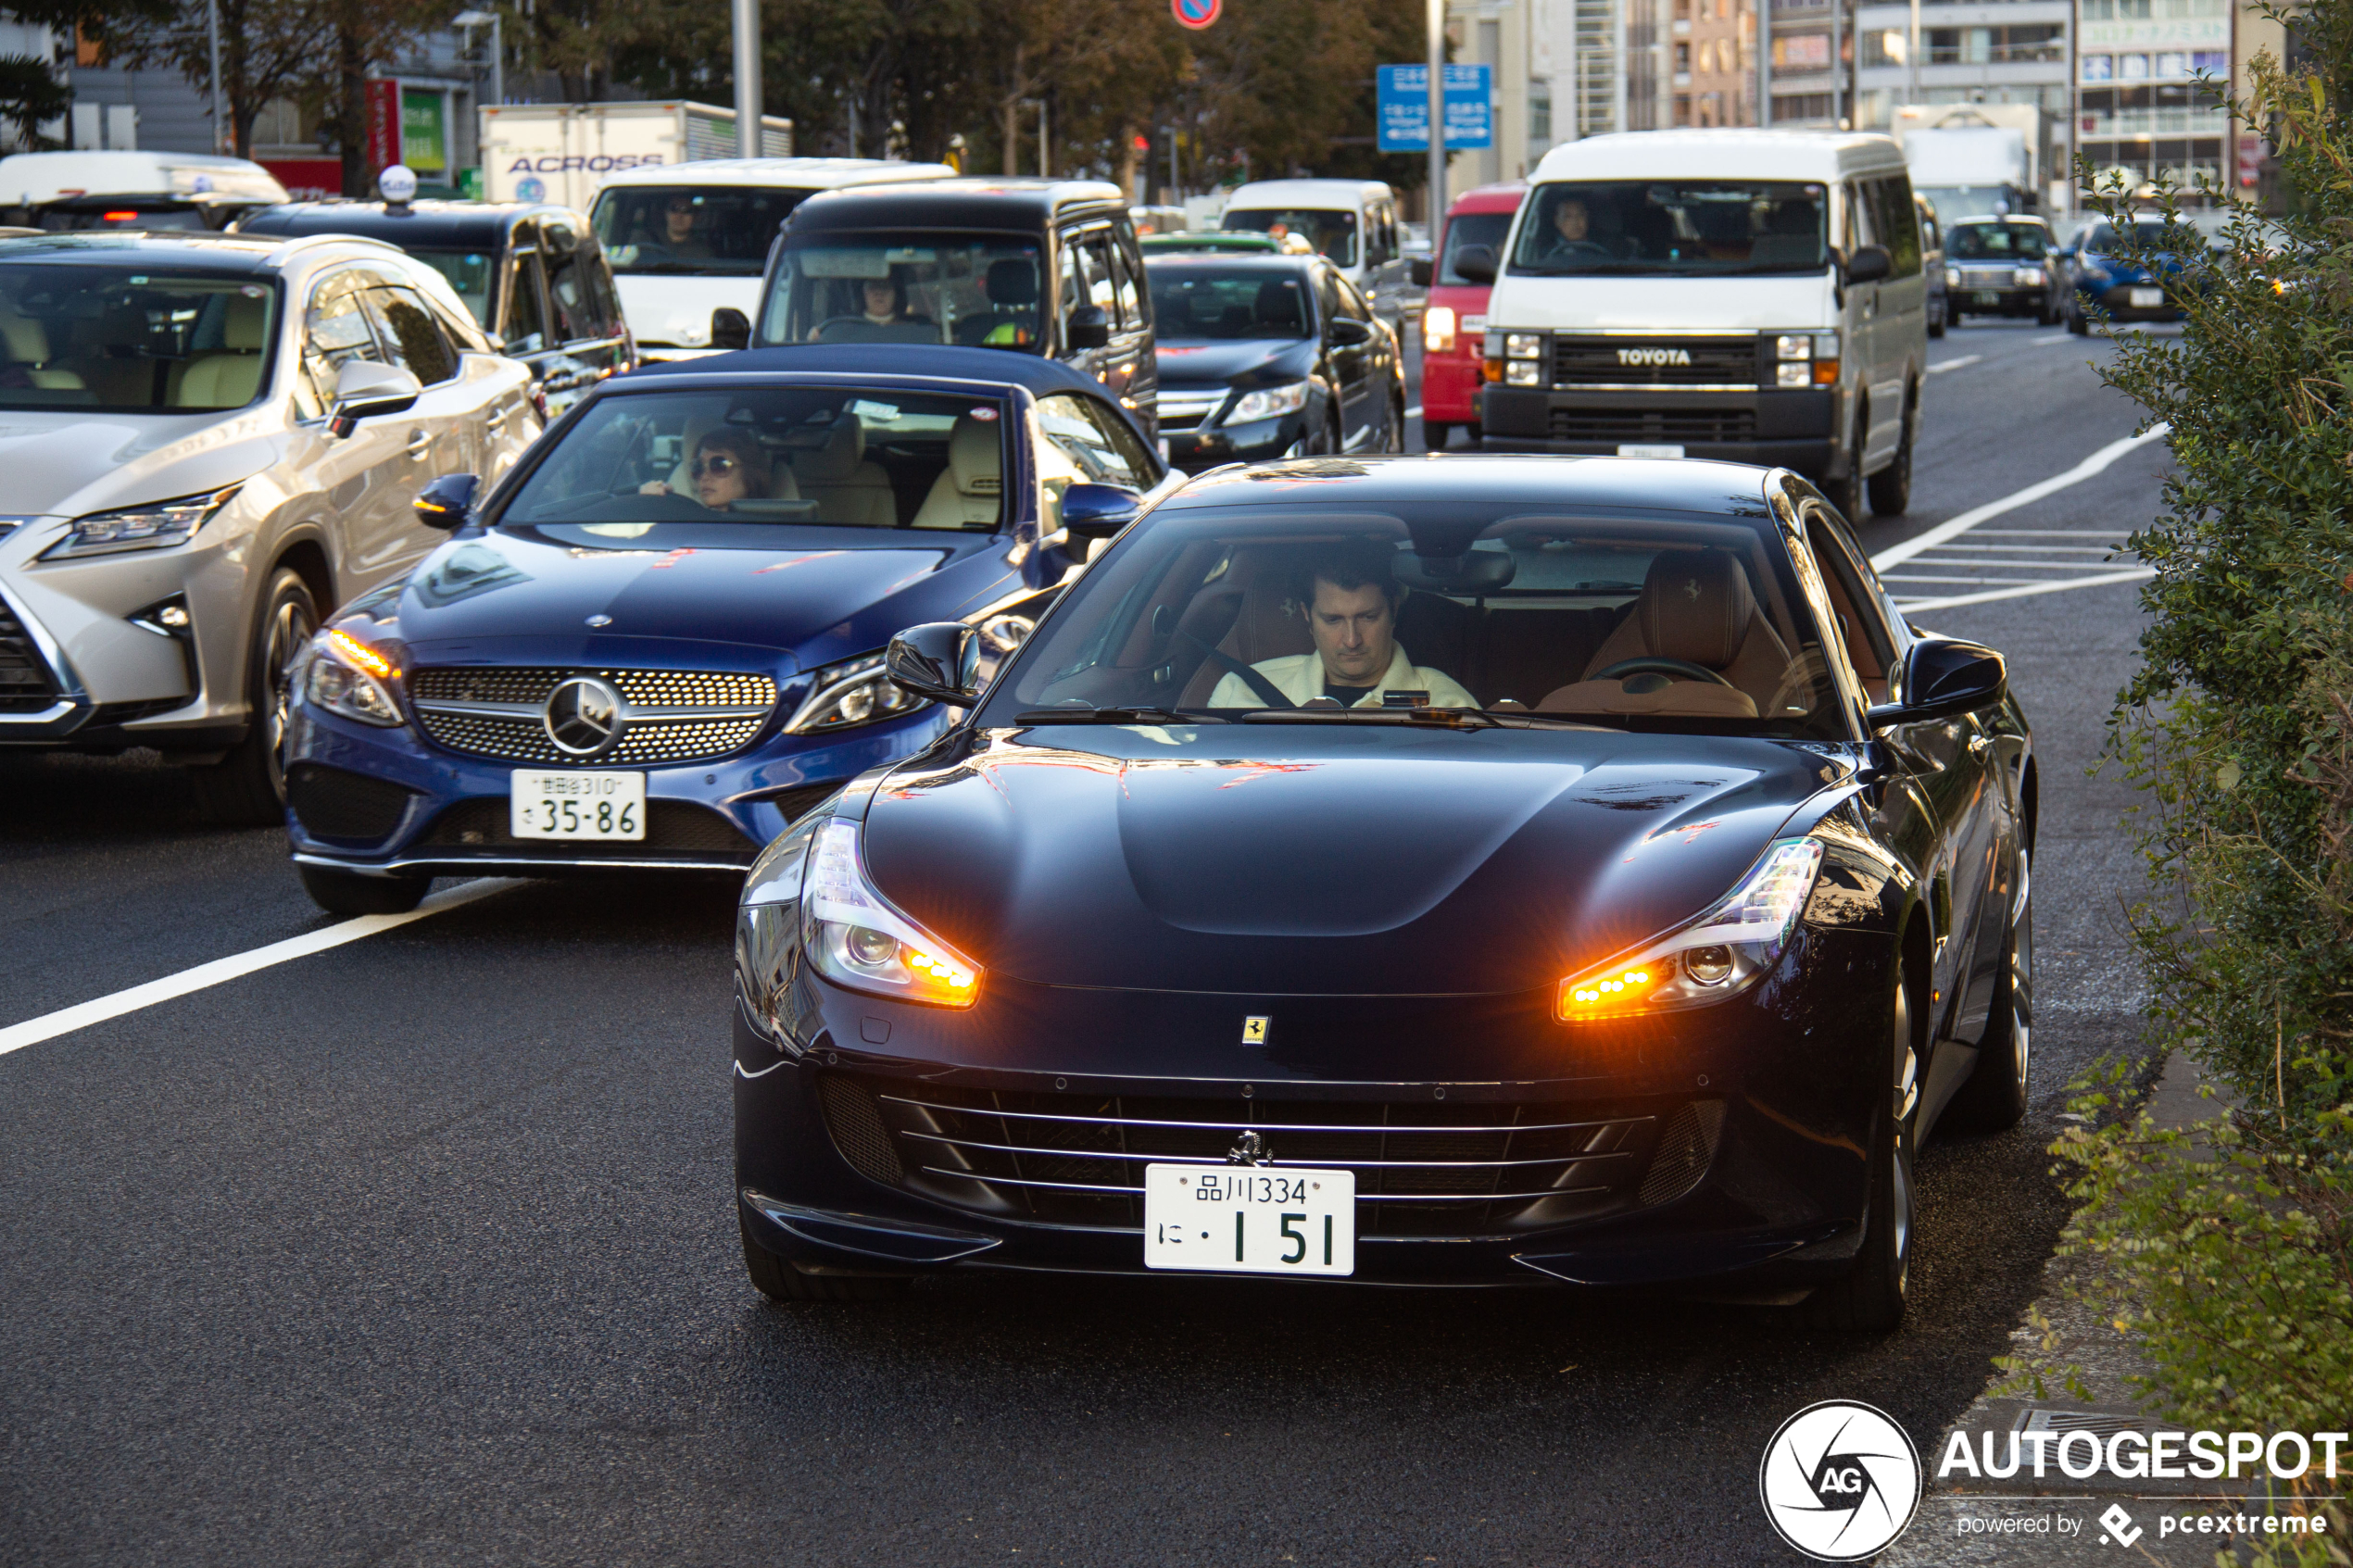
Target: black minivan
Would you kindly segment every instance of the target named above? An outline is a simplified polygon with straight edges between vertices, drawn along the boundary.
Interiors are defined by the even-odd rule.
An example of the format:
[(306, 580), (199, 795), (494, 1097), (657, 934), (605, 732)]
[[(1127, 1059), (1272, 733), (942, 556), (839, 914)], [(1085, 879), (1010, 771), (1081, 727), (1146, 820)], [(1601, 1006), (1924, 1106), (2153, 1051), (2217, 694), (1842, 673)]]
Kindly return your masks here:
[(1058, 359), (1099, 380), (1151, 433), (1157, 428), (1157, 377), (1151, 297), (1126, 200), (1117, 185), (1097, 181), (967, 178), (834, 190), (809, 196), (787, 218), (767, 264), (754, 346), (896, 342), (994, 346)]
[(341, 200), (275, 205), (247, 213), (233, 225), (238, 233), (291, 237), (339, 232), (384, 241), (444, 273), (484, 327), (503, 342), (503, 352), (529, 366), (550, 415), (560, 413), (598, 380), (634, 369), (640, 358), (623, 315), (610, 267), (585, 217), (573, 209), (547, 204), (421, 201), (402, 206)]

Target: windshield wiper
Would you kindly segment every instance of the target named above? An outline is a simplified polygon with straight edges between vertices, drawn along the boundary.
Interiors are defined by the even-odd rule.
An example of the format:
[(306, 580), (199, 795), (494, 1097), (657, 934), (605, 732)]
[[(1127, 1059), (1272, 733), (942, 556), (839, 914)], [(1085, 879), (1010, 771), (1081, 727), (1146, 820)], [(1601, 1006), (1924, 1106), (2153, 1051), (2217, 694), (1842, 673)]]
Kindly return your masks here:
[(1148, 707), (1055, 708), (1025, 710), (1014, 714), (1013, 722), (1017, 725), (1037, 725), (1059, 723), (1108, 723), (1129, 724), (1157, 721), (1173, 721), (1184, 723), (1227, 723), (1230, 720), (1205, 711)]

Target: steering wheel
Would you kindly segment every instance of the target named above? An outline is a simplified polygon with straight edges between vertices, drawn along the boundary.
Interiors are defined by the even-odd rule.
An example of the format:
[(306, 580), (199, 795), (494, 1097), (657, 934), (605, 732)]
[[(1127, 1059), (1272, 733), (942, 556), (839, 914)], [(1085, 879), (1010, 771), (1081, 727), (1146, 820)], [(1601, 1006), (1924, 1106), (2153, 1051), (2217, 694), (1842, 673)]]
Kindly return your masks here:
[(822, 320), (812, 333), (813, 340), (822, 342), (830, 341), (825, 335), (835, 328), (863, 325), (872, 327), (881, 325), (862, 315), (840, 315)]
[(1691, 680), (1710, 682), (1730, 689), (1733, 684), (1720, 673), (1694, 662), (1667, 658), (1646, 656), (1620, 660), (1592, 674), (1589, 679), (1596, 681), (1619, 679), (1638, 673), (1654, 672), (1680, 676)]

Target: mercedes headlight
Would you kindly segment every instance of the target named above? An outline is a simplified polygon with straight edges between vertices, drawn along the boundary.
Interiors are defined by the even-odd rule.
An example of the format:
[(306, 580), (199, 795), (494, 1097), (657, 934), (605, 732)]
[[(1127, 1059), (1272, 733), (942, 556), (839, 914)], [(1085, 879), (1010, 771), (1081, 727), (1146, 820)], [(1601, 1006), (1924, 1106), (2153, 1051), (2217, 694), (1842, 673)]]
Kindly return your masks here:
[(889, 906), (869, 880), (862, 865), (860, 825), (828, 817), (816, 830), (807, 859), (801, 901), (802, 942), (816, 969), (835, 984), (855, 990), (934, 1006), (970, 1008), (976, 998), (984, 972), (980, 966)]
[(341, 716), (378, 727), (396, 727), (405, 721), (386, 684), (399, 674), (396, 663), (382, 651), (336, 628), (319, 633), (311, 642), (308, 664), (302, 675), (302, 690), (307, 701)]
[(1776, 841), (1737, 888), (1702, 916), (1665, 937), (1560, 983), (1555, 1015), (1567, 1022), (1636, 1016), (1708, 1005), (1741, 993), (1769, 970), (1780, 956), (1815, 884), (1823, 851), (1820, 841), (1809, 838)]
[(1300, 381), (1245, 393), (1221, 423), (1235, 425), (1273, 418), (1298, 410), (1305, 406), (1309, 388), (1307, 382)]
[(806, 734), (853, 727), (909, 713), (926, 705), (926, 700), (908, 693), (888, 679), (885, 670), (885, 655), (877, 653), (824, 667), (816, 671), (811, 694), (784, 727), (786, 734)]
[(69, 558), (139, 550), (168, 548), (186, 544), (203, 524), (237, 495), (241, 483), (202, 495), (76, 518), (65, 537), (44, 553), (44, 559)]

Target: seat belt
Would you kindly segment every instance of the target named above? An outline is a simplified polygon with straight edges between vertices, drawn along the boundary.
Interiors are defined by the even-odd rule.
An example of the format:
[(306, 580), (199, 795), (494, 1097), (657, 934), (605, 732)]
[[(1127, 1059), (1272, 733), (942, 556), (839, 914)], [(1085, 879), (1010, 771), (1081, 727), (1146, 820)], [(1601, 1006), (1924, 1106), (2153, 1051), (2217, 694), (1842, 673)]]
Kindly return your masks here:
[(1294, 709), (1298, 707), (1260, 671), (1180, 628), (1180, 634), (1205, 653), (1209, 659), (1229, 672), (1239, 677), (1267, 708)]

